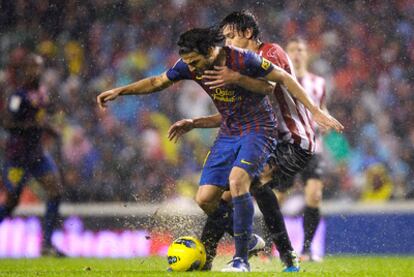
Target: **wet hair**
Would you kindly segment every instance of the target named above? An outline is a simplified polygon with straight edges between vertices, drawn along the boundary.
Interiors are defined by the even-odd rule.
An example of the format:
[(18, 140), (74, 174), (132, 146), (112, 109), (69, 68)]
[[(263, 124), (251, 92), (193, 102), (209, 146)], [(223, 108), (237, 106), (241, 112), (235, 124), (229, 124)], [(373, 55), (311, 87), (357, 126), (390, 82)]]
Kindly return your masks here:
[(224, 38), (220, 29), (215, 27), (211, 27), (207, 28), (197, 28), (191, 29), (181, 34), (177, 43), (179, 47), (179, 55), (186, 54), (192, 52), (196, 52), (202, 55), (207, 56), (209, 49), (220, 44), (224, 39)]
[(220, 25), (220, 29), (222, 29), (226, 26), (228, 25), (233, 27), (236, 31), (240, 32), (244, 32), (248, 29), (252, 29), (252, 38), (254, 39), (258, 39), (259, 37), (260, 31), (258, 21), (254, 14), (251, 12), (247, 10), (240, 10), (242, 11), (237, 11), (233, 12), (228, 15), (221, 21)]

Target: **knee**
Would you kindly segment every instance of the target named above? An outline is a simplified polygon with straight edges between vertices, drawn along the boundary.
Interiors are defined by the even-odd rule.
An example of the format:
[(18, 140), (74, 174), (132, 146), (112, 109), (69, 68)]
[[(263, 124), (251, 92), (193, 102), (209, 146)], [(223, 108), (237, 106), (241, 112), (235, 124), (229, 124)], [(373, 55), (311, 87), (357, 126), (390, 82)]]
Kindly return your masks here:
[(231, 193), (232, 197), (237, 197), (249, 192), (249, 184), (248, 184), (240, 179), (238, 178), (230, 178), (229, 182), (230, 188)]
[(212, 199), (208, 199), (204, 197), (197, 195), (195, 199), (196, 202), (201, 209), (207, 214), (211, 214), (217, 208), (217, 204), (213, 201), (210, 200)]

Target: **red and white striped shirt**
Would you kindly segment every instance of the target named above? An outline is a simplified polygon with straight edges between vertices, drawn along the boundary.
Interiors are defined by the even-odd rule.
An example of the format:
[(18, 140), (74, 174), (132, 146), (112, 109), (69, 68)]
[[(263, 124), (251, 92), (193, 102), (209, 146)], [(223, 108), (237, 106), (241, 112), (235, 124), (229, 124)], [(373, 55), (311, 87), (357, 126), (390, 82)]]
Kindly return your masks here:
[[(303, 86), (305, 90), (312, 99), (315, 104), (321, 108), (325, 107), (326, 95), (326, 83), (324, 78), (311, 73), (307, 72), (304, 76), (298, 79), (299, 83)], [(322, 152), (322, 147), (323, 145), (321, 136), (317, 129), (319, 128), (316, 122), (312, 121), (312, 126), (315, 131), (316, 135), (316, 140), (315, 138), (316, 145), (315, 152), (320, 153)], [(311, 116), (310, 112), (308, 110), (307, 113)]]
[[(277, 117), (278, 125), (278, 140), (287, 142), (299, 145), (301, 148), (311, 152), (315, 152), (315, 134), (313, 128), (313, 121), (311, 116), (305, 106), (291, 95), (283, 85), (276, 84), (274, 91), (274, 95), (277, 101), (274, 104), (274, 110)], [(276, 43), (264, 43), (259, 47), (258, 54), (269, 60), (276, 65), (295, 76), (292, 64), (286, 52)]]

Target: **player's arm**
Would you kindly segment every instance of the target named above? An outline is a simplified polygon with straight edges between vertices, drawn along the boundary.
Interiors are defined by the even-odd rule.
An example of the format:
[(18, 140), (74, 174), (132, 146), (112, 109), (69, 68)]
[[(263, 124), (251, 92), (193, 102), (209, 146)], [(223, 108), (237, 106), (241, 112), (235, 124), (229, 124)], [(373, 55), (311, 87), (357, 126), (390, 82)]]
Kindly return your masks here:
[(326, 85), (324, 81), (323, 89), (323, 93), (321, 98), (320, 105), (321, 109), (328, 113), (329, 113), (328, 107), (327, 107), (326, 90)]
[(191, 119), (185, 119), (178, 121), (171, 126), (168, 131), (168, 139), (171, 141), (177, 142), (180, 137), (193, 129), (198, 128), (216, 128), (221, 126), (222, 116), (218, 113), (213, 115)]
[(192, 119), (193, 123), (193, 128), (215, 128), (220, 127), (222, 121), (222, 117), (220, 113), (216, 113), (216, 114), (203, 117), (200, 117)]
[(274, 85), (267, 81), (263, 79), (259, 78), (253, 78), (246, 75), (241, 74), (240, 72), (234, 71), (225, 66), (215, 66), (214, 69), (216, 70), (206, 70), (204, 73), (203, 78), (210, 80), (212, 80), (205, 83), (206, 85), (210, 86), (210, 89), (214, 89), (220, 87), (231, 84), (235, 84), (248, 90), (252, 92), (263, 94), (267, 95), (272, 93), (274, 89)]
[(128, 85), (116, 88), (100, 93), (97, 97), (97, 103), (101, 108), (105, 108), (107, 102), (115, 100), (118, 96), (125, 95), (139, 95), (150, 94), (164, 89), (172, 85), (174, 83), (167, 76), (165, 71), (163, 74), (156, 76), (149, 77)]
[(268, 81), (276, 82), (284, 86), (290, 94), (304, 104), (307, 109), (313, 114), (319, 109), (314, 103), (312, 99), (308, 95), (300, 84), (296, 81), (292, 75), (287, 72), (280, 67), (274, 66), (273, 70), (268, 73), (265, 77)]
[(313, 116), (313, 119), (322, 127), (328, 129), (333, 128), (338, 131), (342, 131), (344, 127), (334, 118), (317, 106), (314, 103), (303, 88), (292, 75), (287, 72), (280, 67), (274, 66), (273, 68), (265, 77), (268, 81), (277, 82), (284, 86), (290, 94), (301, 102), (310, 111)]

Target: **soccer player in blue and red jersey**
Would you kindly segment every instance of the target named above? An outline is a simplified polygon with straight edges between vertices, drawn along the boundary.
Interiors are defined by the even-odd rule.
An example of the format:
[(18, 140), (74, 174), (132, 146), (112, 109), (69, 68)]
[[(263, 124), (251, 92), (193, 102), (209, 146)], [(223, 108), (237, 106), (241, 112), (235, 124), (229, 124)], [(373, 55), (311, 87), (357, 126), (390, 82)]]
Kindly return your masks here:
[(44, 88), (40, 86), (40, 80), (43, 64), (42, 57), (32, 54), (27, 54), (17, 72), (17, 90), (9, 96), (6, 110), (2, 116), (2, 125), (9, 133), (5, 151), (5, 160), (2, 172), (3, 182), (7, 190), (7, 198), (6, 203), (0, 206), (0, 223), (6, 217), (10, 215), (18, 204), (20, 195), (24, 186), (30, 177), (34, 177), (46, 191), (47, 198), (42, 251), (42, 255), (62, 256), (64, 255), (52, 246), (51, 237), (58, 219), (58, 211), (62, 192), (61, 181), (56, 165), (50, 156), (44, 152), (41, 141), (43, 133), (48, 133), (58, 139), (58, 134), (47, 122), (48, 97)]
[[(249, 191), (251, 182), (261, 171), (268, 156), (272, 150), (275, 136), (274, 129), (276, 122), (272, 108), (266, 95), (254, 92), (258, 84), (254, 80), (261, 84), (262, 80), (250, 79), (262, 77), (271, 81), (283, 83), (289, 91), (313, 111), (320, 120), (320, 124), (328, 127), (339, 128), (340, 124), (334, 119), (315, 106), (302, 88), (292, 76), (280, 68), (274, 66), (267, 60), (251, 52), (234, 48), (217, 46), (223, 39), (221, 31), (209, 28), (196, 28), (183, 33), (180, 37), (178, 43), (181, 59), (171, 68), (159, 76), (146, 78), (135, 83), (122, 87), (103, 92), (97, 97), (98, 104), (103, 108), (107, 102), (116, 99), (119, 95), (144, 94), (149, 94), (163, 89), (178, 81), (186, 79), (196, 81), (210, 96), (222, 117), (222, 121), (219, 134), (205, 162), (196, 199), (200, 207), (208, 214), (215, 211), (225, 190), (230, 189), (234, 210), (233, 226), (236, 252), (229, 271), (249, 271), (250, 267), (247, 260), (248, 250), (248, 241), (251, 237), (254, 211), (252, 199)], [(242, 74), (239, 81), (239, 85), (232, 85), (224, 86), (218, 89), (211, 89), (203, 78), (203, 72), (215, 66), (224, 66)]]
[[(305, 167), (313, 155), (314, 147), (314, 133), (312, 127), (313, 122), (304, 106), (279, 84), (269, 86), (274, 96), (273, 106), (277, 117), (278, 125), (274, 127), (278, 132), (278, 143), (272, 155), (273, 174), (269, 168), (263, 174), (262, 182), (269, 185), (257, 187), (253, 190), (253, 194), (264, 217), (265, 222), (271, 234), (273, 240), (286, 267), (285, 271), (299, 271), (298, 258), (291, 245), (277, 200), (271, 188), (289, 187), (293, 182), (293, 176)], [(248, 49), (255, 52), (292, 74), (293, 68), (287, 55), (277, 43), (262, 43), (259, 38), (260, 32), (257, 20), (253, 14), (247, 11), (238, 11), (230, 14), (223, 19), (220, 25), (227, 44)], [(226, 231), (232, 233), (226, 228), (225, 219), (231, 217), (231, 208), (226, 208), (225, 201), (222, 201), (219, 209), (214, 213), (210, 214), (204, 227), (201, 239), (205, 246), (207, 255), (206, 270), (210, 269), (218, 242)], [(170, 139), (177, 140), (180, 136), (194, 128), (220, 126), (221, 122), (221, 114), (194, 119), (186, 119), (176, 122), (169, 130)], [(228, 84), (236, 84), (240, 73), (232, 72), (226, 67), (216, 67), (217, 71), (205, 71), (211, 75), (206, 77), (214, 80), (208, 83), (216, 87)], [(256, 89), (265, 91), (270, 89), (265, 85)], [(223, 198), (228, 199), (226, 192)], [(203, 126), (198, 122), (202, 122), (206, 126)]]

